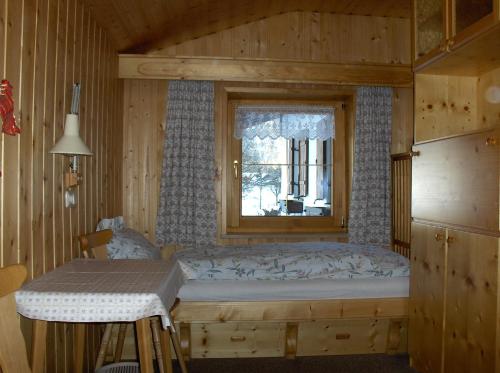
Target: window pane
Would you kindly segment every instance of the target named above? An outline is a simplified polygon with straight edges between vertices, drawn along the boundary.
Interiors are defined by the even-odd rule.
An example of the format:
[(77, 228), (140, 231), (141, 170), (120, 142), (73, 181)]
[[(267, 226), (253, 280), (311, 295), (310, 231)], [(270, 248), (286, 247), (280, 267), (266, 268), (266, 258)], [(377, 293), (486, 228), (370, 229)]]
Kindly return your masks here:
[(332, 150), (332, 140), (287, 140), (282, 138), (274, 139), (268, 138), (262, 139), (256, 138), (252, 139), (242, 138), (241, 198), (242, 204), (242, 216), (330, 216), (331, 212)]

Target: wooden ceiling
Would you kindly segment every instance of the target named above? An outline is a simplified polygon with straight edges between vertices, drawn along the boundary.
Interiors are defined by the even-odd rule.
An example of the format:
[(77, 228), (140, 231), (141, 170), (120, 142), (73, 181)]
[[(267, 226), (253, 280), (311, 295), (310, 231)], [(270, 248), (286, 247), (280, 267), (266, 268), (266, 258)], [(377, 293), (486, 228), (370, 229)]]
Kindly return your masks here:
[(102, 27), (107, 29), (118, 51), (131, 53), (136, 52), (144, 53), (154, 49), (161, 42), (162, 46), (178, 43), (205, 35), (278, 14), (294, 11), (312, 11), (342, 14), (349, 14), (407, 18), (411, 17), (411, 0), (254, 0), (84, 0)]

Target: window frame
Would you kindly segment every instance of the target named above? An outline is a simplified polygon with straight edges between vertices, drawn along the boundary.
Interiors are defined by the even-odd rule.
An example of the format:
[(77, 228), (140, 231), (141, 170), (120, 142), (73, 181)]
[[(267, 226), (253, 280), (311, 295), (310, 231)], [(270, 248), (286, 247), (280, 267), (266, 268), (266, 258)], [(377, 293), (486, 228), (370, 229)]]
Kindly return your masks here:
[[(351, 158), (348, 154), (348, 116), (345, 110), (348, 98), (323, 99), (267, 98), (236, 98), (228, 97), (227, 104), (227, 112), (225, 136), (226, 149), (225, 160), (225, 196), (223, 209), (225, 214), (223, 233), (230, 234), (253, 234), (266, 233), (270, 234), (297, 233), (305, 234), (310, 233), (325, 233), (346, 232), (348, 191), (350, 184), (349, 177), (349, 162)], [(258, 105), (263, 104), (275, 105), (284, 104), (334, 106), (335, 110), (335, 138), (332, 142), (332, 184), (331, 206), (334, 216), (254, 216), (241, 216), (241, 161), (242, 153), (241, 140), (234, 138), (235, 107), (242, 104)], [(237, 167), (238, 176), (235, 180), (235, 167)]]

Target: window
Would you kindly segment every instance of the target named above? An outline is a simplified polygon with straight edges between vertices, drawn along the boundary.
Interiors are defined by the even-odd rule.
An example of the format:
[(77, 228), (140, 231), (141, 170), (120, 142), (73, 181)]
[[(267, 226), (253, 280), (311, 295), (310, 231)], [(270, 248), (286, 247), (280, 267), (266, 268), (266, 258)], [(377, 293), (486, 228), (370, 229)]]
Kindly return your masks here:
[(228, 103), (226, 171), (226, 233), (307, 233), (344, 231), (346, 215), (346, 162), (346, 134), (344, 102), (340, 100), (317, 101), (309, 100), (274, 100), (230, 99)]

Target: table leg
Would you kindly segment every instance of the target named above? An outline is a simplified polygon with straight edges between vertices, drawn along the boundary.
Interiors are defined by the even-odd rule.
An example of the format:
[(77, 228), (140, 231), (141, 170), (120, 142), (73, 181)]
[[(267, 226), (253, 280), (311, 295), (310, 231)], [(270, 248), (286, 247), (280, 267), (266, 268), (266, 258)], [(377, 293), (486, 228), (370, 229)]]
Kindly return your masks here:
[(167, 328), (169, 328), (171, 336), (171, 338), (177, 357), (179, 363), (181, 368), (181, 372), (183, 373), (187, 373), (188, 371), (183, 357), (181, 348), (177, 334), (173, 325), (171, 325)]
[(168, 328), (166, 329), (161, 329), (160, 336), (160, 341), (162, 352), (163, 357), (164, 369), (165, 373), (171, 373), (173, 372), (172, 363), (172, 359), (170, 345), (170, 332)]
[(74, 357), (74, 372), (79, 373), (83, 372), (84, 358), (85, 347), (85, 343), (86, 323), (75, 323), (75, 334)]
[(149, 318), (139, 319), (141, 320), (136, 321), (137, 343), (139, 353), (140, 369), (141, 373), (154, 373), (151, 345), (151, 333), (149, 325)]
[(121, 361), (124, 344), (125, 339), (128, 325), (127, 323), (121, 323), (119, 326), (119, 330), (116, 345), (115, 351), (114, 362), (117, 363)]
[(45, 369), (46, 338), (47, 332), (47, 321), (39, 320), (35, 320), (33, 326), (32, 349), (32, 373), (43, 373)]

